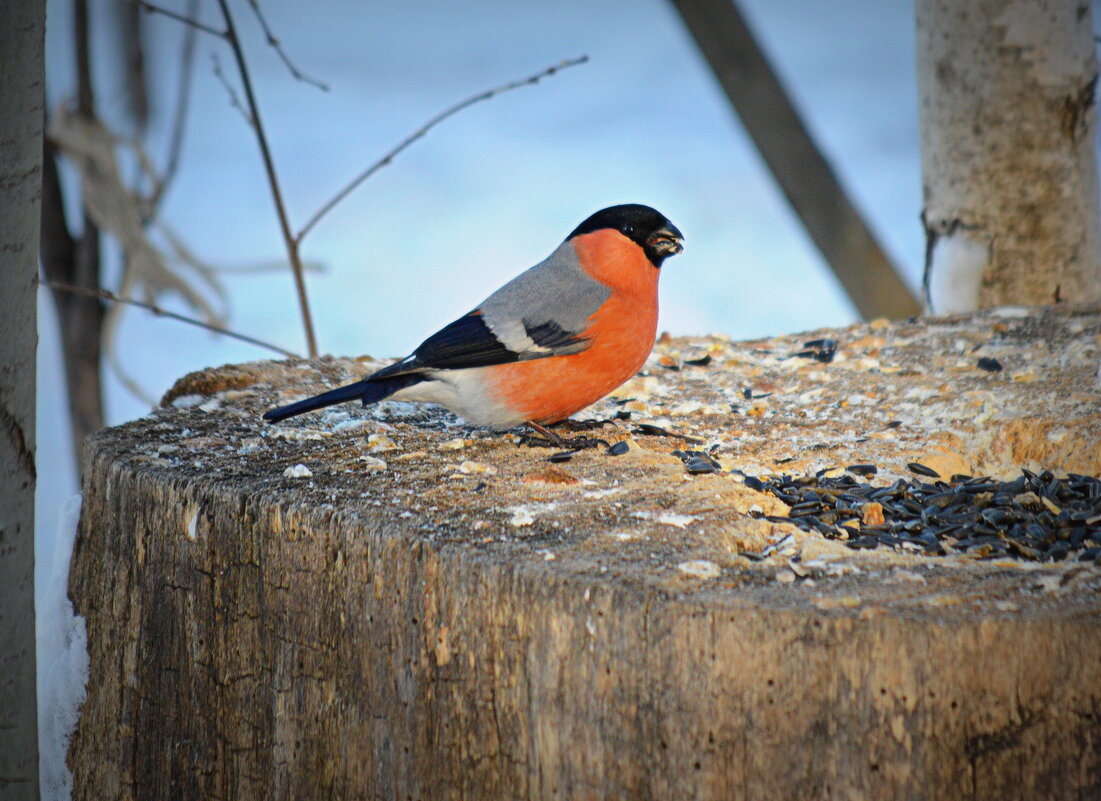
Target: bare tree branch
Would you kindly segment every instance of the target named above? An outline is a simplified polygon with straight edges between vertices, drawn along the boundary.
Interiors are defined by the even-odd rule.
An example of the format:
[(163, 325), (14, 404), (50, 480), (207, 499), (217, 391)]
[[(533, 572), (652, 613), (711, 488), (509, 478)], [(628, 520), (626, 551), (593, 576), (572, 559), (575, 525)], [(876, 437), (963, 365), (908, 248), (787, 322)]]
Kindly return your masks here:
[(216, 53), (211, 53), (211, 59), (215, 76), (221, 82), (227, 93), (232, 107), (240, 112), (246, 123), (250, 127), (255, 127), (255, 122), (240, 100), (234, 88), (229, 82), (227, 77), (222, 69), (220, 61)]
[[(72, 431), (72, 454), (78, 467), (85, 436), (104, 426), (104, 403), (101, 376), (102, 334), (104, 322), (104, 309), (101, 303), (85, 298), (66, 298), (64, 302), (55, 294), (66, 379), (68, 408)], [(42, 255), (44, 268), (49, 276), (63, 279), (77, 286), (99, 287), (101, 275), (100, 230), (85, 209), (79, 236), (62, 242), (60, 249), (44, 248)], [(88, 0), (74, 0), (73, 29), (77, 86), (77, 115), (82, 119), (95, 119), (95, 97), (91, 66)], [(50, 216), (51, 236), (58, 235), (58, 229), (68, 228), (65, 217), (63, 187), (57, 174), (54, 147), (47, 140), (44, 178), (51, 186), (45, 186), (43, 213)], [(83, 177), (79, 180), (82, 200), (88, 189)]]
[(587, 54), (577, 58), (569, 59), (545, 69), (531, 76), (502, 85), (474, 95), (448, 108), (430, 119), (416, 131), (363, 171), (318, 210), (298, 233), (295, 241), (300, 243), (311, 229), (329, 212), (374, 173), (391, 163), (394, 158), (415, 142), (425, 136), (430, 130), (450, 117), (471, 106), (517, 88), (538, 83), (543, 78), (552, 76), (562, 70), (585, 63), (589, 60)]
[[(70, 296), (54, 291), (52, 295), (56, 309), (66, 381), (66, 397), (72, 433), (71, 451), (75, 466), (79, 466), (80, 453), (84, 437), (103, 426), (104, 416), (100, 370), (101, 342), (104, 314), (103, 305), (94, 299)], [(47, 279), (98, 287), (98, 230), (86, 216), (84, 221), (85, 229), (79, 240), (72, 236), (65, 218), (64, 192), (58, 173), (55, 149), (46, 136), (44, 144), (40, 261)]]
[(257, 19), (263, 30), (268, 43), (276, 52), (294, 78), (314, 86), (323, 91), (329, 92), (330, 87), (325, 83), (305, 75), (292, 63), (282, 48), (280, 41), (275, 37), (262, 13), (257, 0), (248, 0), (249, 4), (253, 10)]
[(84, 288), (57, 281), (50, 280), (46, 282), (52, 289), (81, 296), (136, 306), (147, 310), (158, 316), (162, 316), (182, 322), (222, 335), (264, 348), (288, 357), (298, 358), (298, 355), (293, 352), (247, 335), (242, 334), (164, 309), (158, 306), (131, 298), (117, 295), (109, 290)]
[(144, 44), (144, 30), (142, 9), (136, 4), (123, 0), (115, 5), (119, 38), (122, 45), (113, 56), (119, 59), (118, 64), (122, 77), (129, 112), (138, 136), (144, 135), (151, 115), (151, 107)]
[(228, 35), (226, 31), (221, 31), (211, 26), (202, 23), (190, 16), (186, 16), (142, 0), (130, 0), (138, 5), (148, 13), (157, 13), (209, 34), (216, 36), (220, 38), (227, 39)]
[(294, 276), (305, 333), (309, 355), (312, 359), (318, 355), (315, 335), (306, 290), (304, 272), (298, 252), (298, 243), (291, 230), (273, 161), (266, 137), (246, 62), (226, 0), (218, 0), (226, 26), (226, 36), (234, 54), (254, 124), (253, 128), (256, 134), (269, 184)]
[(88, 6), (86, 0), (74, 0), (74, 17), (73, 21), (75, 41), (77, 80), (77, 108), (79, 113), (88, 116), (94, 115), (94, 94), (90, 64), (89, 19)]

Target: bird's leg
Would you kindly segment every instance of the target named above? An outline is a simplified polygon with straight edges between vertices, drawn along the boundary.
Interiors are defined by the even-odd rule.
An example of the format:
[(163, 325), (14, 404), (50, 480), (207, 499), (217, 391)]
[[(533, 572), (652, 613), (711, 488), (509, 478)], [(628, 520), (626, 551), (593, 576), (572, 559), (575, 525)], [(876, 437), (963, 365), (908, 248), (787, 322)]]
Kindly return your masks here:
[(604, 439), (584, 437), (565, 438), (546, 427), (532, 421), (527, 421), (526, 425), (533, 429), (540, 437), (525, 437), (522, 442), (530, 446), (539, 446), (544, 444), (548, 447), (557, 447), (569, 449), (577, 449), (592, 448), (601, 445), (607, 447), (608, 443)]

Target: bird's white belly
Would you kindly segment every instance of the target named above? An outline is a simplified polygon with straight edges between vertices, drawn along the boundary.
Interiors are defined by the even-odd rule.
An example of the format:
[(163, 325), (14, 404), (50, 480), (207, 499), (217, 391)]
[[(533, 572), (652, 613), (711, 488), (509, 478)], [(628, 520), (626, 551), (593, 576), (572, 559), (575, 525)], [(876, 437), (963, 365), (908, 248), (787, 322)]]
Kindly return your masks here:
[(437, 403), (459, 415), (470, 424), (501, 430), (510, 428), (525, 422), (524, 417), (490, 396), (486, 391), (486, 372), (488, 367), (443, 370), (424, 381), (402, 389), (390, 396), (389, 400)]

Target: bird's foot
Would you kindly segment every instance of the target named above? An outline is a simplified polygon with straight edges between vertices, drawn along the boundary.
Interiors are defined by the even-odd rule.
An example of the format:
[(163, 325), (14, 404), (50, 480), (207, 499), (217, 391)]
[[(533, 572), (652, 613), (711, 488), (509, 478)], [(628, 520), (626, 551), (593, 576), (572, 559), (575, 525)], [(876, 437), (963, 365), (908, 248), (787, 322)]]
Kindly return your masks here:
[[(565, 438), (544, 426), (530, 421), (525, 424), (534, 430), (539, 436), (526, 435), (521, 438), (521, 444), (531, 447), (553, 447), (569, 449), (577, 449), (594, 448), (600, 446), (608, 447), (608, 442), (600, 438), (588, 437), (577, 437)], [(582, 428), (591, 427), (581, 423)]]
[(561, 425), (572, 431), (588, 431), (601, 428), (607, 425), (615, 426), (615, 421), (608, 419), (584, 420), (580, 421), (566, 418), (555, 425)]

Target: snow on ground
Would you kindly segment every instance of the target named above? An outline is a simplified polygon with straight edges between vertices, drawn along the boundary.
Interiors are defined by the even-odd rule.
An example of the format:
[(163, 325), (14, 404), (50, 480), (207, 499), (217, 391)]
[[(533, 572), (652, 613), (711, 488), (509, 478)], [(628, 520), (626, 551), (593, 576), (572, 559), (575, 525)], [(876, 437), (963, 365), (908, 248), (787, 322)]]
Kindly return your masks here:
[(71, 496), (61, 504), (52, 563), (47, 566), (48, 579), (36, 583), (38, 674), (38, 702), (41, 794), (44, 801), (55, 801), (71, 798), (71, 776), (66, 768), (65, 757), (70, 737), (76, 723), (79, 706), (84, 700), (88, 669), (87, 636), (84, 618), (73, 616), (73, 609), (67, 595), (70, 554), (75, 536), (80, 507), (80, 496)]

